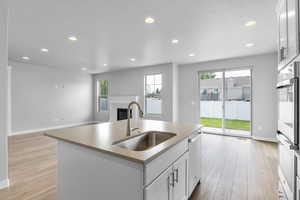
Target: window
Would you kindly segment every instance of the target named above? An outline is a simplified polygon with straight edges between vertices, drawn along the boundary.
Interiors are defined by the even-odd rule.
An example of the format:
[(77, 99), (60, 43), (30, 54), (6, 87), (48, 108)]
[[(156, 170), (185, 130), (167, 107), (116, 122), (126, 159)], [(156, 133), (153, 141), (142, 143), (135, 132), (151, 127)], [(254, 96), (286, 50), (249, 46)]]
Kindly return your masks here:
[(97, 83), (97, 111), (100, 112), (104, 112), (108, 111), (108, 80), (98, 80)]
[(161, 113), (162, 107), (161, 93), (162, 85), (162, 75), (160, 74), (153, 74), (151, 75), (146, 75), (145, 78), (145, 106), (146, 114), (160, 115), (162, 112)]

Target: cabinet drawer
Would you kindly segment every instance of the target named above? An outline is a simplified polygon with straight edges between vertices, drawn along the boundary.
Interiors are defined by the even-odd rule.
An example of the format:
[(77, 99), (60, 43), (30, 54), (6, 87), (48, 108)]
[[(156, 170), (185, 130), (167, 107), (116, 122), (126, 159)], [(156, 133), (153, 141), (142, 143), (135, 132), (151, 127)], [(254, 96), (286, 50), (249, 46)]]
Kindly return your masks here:
[(145, 177), (144, 185), (148, 185), (150, 183), (157, 177), (173, 163), (183, 154), (188, 150), (188, 139), (186, 139), (175, 145), (165, 152), (150, 162), (151, 163), (146, 164), (144, 172), (145, 172), (144, 178)]

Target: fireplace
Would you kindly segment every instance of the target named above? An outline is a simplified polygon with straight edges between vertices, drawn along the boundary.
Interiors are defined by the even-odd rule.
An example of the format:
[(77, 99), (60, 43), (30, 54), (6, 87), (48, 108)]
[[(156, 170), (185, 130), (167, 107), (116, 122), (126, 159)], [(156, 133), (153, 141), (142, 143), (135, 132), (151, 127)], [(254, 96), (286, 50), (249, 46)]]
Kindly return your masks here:
[[(110, 96), (108, 101), (109, 103), (109, 121), (111, 122), (119, 120), (127, 119), (127, 109), (130, 102), (134, 101), (139, 102), (139, 97), (137, 96)], [(131, 111), (130, 115), (132, 118), (133, 119), (138, 119), (139, 113), (138, 114), (138, 109), (135, 107), (133, 107)]]
[[(122, 120), (127, 119), (128, 113), (128, 109), (126, 108), (118, 108), (117, 111), (117, 120)], [(130, 109), (130, 118), (132, 118), (132, 109)]]

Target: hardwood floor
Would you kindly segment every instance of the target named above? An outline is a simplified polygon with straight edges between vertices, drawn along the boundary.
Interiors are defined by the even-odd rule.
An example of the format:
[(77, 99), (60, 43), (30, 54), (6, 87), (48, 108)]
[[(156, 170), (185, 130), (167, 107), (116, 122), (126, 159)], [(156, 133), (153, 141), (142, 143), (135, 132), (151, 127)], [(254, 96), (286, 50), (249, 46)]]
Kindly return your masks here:
[(213, 135), (204, 135), (202, 142), (202, 174), (201, 185), (197, 187), (191, 199), (192, 200), (277, 200), (278, 188), (278, 181), (277, 164), (278, 160), (277, 147), (276, 143), (269, 143), (256, 141), (249, 139), (243, 139), (239, 138)]
[(0, 190), (0, 199), (11, 200), (55, 200), (56, 182), (56, 141), (40, 134), (31, 134), (29, 135), (9, 137), (9, 169), (10, 189)]
[[(277, 200), (277, 184), (278, 180), (277, 169), (277, 144), (254, 141), (247, 139), (242, 139), (213, 135), (203, 135), (202, 144), (202, 183), (196, 189), (191, 200)], [(29, 134), (31, 135), (9, 137), (9, 173), (11, 184), (10, 189), (0, 190), (0, 200), (56, 200), (56, 154), (55, 150), (56, 144), (54, 140), (39, 134)]]

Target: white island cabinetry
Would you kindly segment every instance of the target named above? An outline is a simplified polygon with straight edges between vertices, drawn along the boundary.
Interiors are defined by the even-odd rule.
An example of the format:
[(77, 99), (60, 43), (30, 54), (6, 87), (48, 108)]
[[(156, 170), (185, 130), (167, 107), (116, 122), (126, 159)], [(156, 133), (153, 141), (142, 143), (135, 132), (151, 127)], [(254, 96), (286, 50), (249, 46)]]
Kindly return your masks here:
[[(187, 200), (190, 194), (189, 179), (189, 163), (194, 163), (189, 161), (190, 153), (193, 159), (200, 159), (200, 153), (198, 157), (190, 152), (196, 149), (192, 147), (190, 140), (196, 135), (201, 136), (197, 133), (201, 127), (199, 125), (179, 124), (158, 121), (146, 120), (132, 121), (133, 127), (138, 127), (143, 133), (126, 137), (126, 121), (108, 123), (71, 128), (60, 131), (56, 131), (45, 134), (58, 140), (58, 146), (57, 150), (58, 164), (57, 199), (62, 200), (80, 200), (84, 199), (93, 200), (115, 200), (119, 199), (126, 200)], [(125, 140), (131, 142), (141, 138), (145, 141), (151, 142), (152, 139), (158, 141), (167, 137), (170, 138), (145, 150), (130, 146), (123, 147), (119, 145)], [(155, 138), (149, 134), (155, 132)], [(141, 145), (148, 145), (139, 141)], [(148, 140), (145, 139), (145, 133)], [(133, 148), (137, 150), (129, 149)]]
[(177, 161), (166, 170), (148, 186), (146, 187), (145, 192), (145, 200), (182, 200), (187, 199), (187, 181), (188, 153), (186, 153), (180, 157)]

